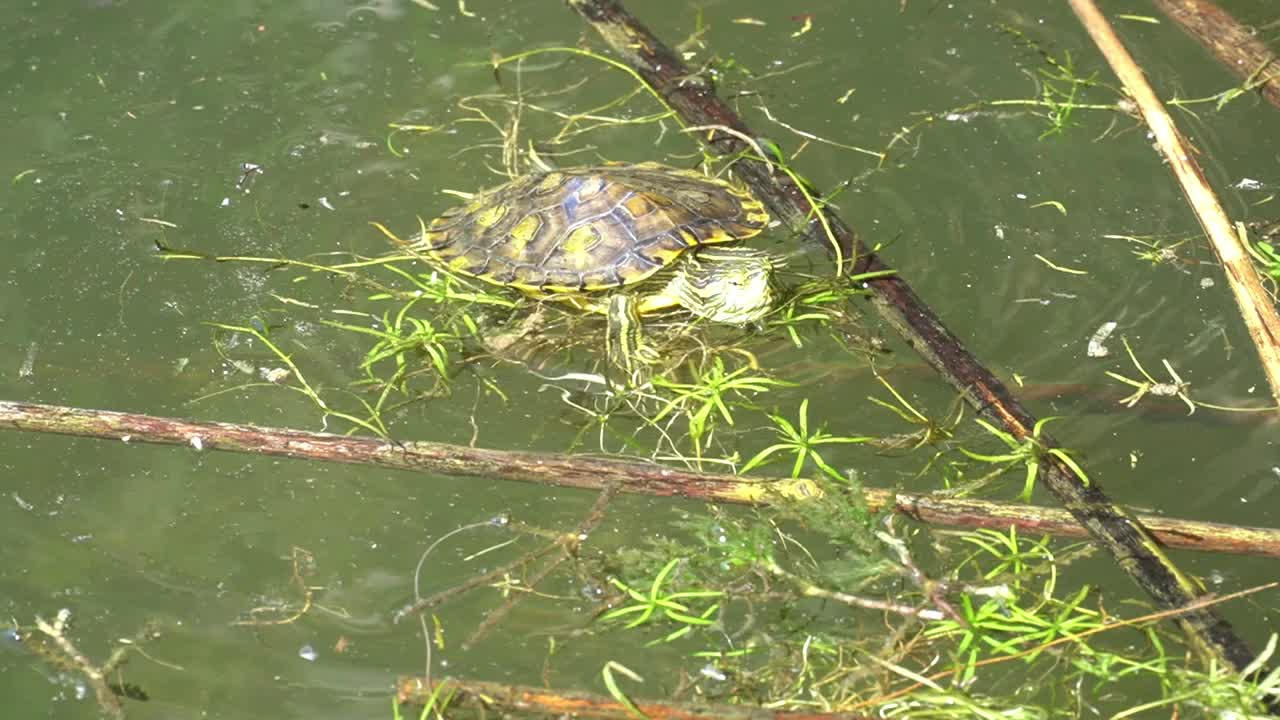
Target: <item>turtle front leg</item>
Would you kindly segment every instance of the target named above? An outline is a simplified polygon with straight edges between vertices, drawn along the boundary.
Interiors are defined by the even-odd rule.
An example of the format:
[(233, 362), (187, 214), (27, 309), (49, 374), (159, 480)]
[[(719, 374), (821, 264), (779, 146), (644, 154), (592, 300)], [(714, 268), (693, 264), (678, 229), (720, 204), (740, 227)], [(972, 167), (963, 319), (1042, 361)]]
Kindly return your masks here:
[(636, 302), (633, 297), (625, 293), (616, 293), (609, 298), (607, 309), (606, 357), (611, 365), (621, 371), (629, 384), (635, 385), (643, 375), (647, 365), (656, 363), (658, 359), (657, 351), (643, 342), (643, 331)]

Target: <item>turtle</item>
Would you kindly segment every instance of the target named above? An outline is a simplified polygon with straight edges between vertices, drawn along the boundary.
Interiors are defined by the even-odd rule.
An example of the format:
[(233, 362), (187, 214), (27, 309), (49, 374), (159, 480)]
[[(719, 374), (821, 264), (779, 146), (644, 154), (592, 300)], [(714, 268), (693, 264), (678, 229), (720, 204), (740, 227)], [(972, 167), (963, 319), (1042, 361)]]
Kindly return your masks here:
[(771, 222), (763, 204), (741, 186), (694, 171), (647, 162), (636, 164), (615, 163), (535, 171), (474, 195), (468, 202), (445, 211), (410, 241), (410, 249), (449, 270), (541, 297), (568, 301), (582, 309), (607, 315), (606, 357), (624, 372), (634, 373), (638, 362), (657, 362), (657, 354), (642, 342), (639, 316), (678, 307), (711, 321), (742, 326), (762, 318), (774, 304), (772, 281), (774, 262), (766, 252), (740, 247), (710, 247), (754, 237)]

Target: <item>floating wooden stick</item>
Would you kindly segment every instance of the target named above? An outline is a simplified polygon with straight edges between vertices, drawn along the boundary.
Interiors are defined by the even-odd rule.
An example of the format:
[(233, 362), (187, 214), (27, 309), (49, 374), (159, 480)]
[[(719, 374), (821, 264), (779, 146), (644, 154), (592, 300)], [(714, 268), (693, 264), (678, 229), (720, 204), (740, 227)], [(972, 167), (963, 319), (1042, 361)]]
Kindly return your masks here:
[[(624, 493), (681, 497), (721, 503), (752, 504), (817, 500), (823, 492), (814, 482), (804, 479), (736, 476), (685, 471), (644, 462), (546, 453), (506, 451), (430, 442), (390, 443), (380, 439), (228, 423), (204, 422), (121, 412), (0, 401), (0, 428), (146, 444), (189, 446), (199, 452), (221, 451), (374, 466), (411, 471), (536, 483), (551, 486), (601, 490), (617, 482)], [(1087, 533), (1066, 511), (1020, 504), (926, 495), (865, 487), (864, 499), (872, 511), (892, 510), (927, 523), (974, 528), (1007, 529), (1014, 526), (1022, 533), (1084, 538)], [(1139, 514), (1138, 518), (1167, 547), (1280, 558), (1280, 529), (1248, 527)]]

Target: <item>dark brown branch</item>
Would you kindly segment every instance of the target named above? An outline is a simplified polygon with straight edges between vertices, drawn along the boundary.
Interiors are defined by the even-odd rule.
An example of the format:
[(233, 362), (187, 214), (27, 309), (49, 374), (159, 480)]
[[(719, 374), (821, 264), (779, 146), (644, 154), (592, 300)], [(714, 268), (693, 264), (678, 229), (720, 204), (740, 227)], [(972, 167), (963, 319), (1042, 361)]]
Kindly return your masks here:
[[(203, 451), (224, 451), (354, 464), (458, 476), (471, 476), (601, 491), (616, 482), (624, 492), (738, 504), (764, 504), (775, 500), (796, 501), (817, 500), (823, 491), (810, 480), (695, 473), (638, 461), (581, 457), (558, 454), (505, 451), (429, 442), (391, 443), (378, 439), (226, 423), (202, 422), (118, 412), (0, 401), (0, 428), (120, 441), (132, 444), (199, 445)], [(932, 524), (1004, 530), (1014, 526), (1022, 533), (1084, 538), (1087, 532), (1064, 510), (972, 499), (955, 499), (866, 487), (863, 492), (868, 507), (874, 512), (889, 510)], [(1275, 557), (1280, 558), (1280, 530), (1141, 515), (1136, 519), (1152, 531), (1163, 545), (1174, 548)]]
[[(707, 81), (695, 81), (685, 63), (623, 8), (618, 0), (567, 0), (570, 4), (601, 36), (612, 50), (625, 62), (691, 127), (720, 126), (733, 132), (710, 132), (703, 136), (712, 151), (725, 156), (749, 155), (752, 149), (737, 136), (758, 137), (731, 108), (718, 98)], [(1035, 433), (1036, 419), (1016, 400), (1002, 382), (985, 369), (898, 274), (868, 282), (875, 307), (946, 381), (956, 388), (977, 412), (1021, 439), (1032, 439), (1044, 449), (1060, 447), (1047, 433)], [(1153, 535), (1131, 514), (1111, 501), (1094, 477), (1088, 483), (1057, 458), (1046, 454), (1040, 466), (1042, 481), (1097, 542), (1111, 552), (1122, 569), (1163, 608), (1172, 609), (1189, 606), (1197, 600), (1200, 590), (1167, 559)], [(742, 159), (734, 164), (734, 170), (783, 223), (825, 247), (838, 246), (846, 259), (856, 250), (855, 272), (885, 271), (889, 268), (863, 245), (850, 228), (833, 214), (826, 213), (832, 238), (819, 228), (817, 214), (797, 185), (765, 160)], [(1243, 670), (1255, 657), (1233, 628), (1210, 608), (1182, 614), (1178, 621), (1199, 645), (1231, 667)]]
[(1280, 110), (1280, 59), (1258, 36), (1255, 29), (1241, 24), (1215, 4), (1206, 0), (1153, 0), (1156, 6), (1213, 54), (1221, 64), (1255, 89), (1276, 108)]

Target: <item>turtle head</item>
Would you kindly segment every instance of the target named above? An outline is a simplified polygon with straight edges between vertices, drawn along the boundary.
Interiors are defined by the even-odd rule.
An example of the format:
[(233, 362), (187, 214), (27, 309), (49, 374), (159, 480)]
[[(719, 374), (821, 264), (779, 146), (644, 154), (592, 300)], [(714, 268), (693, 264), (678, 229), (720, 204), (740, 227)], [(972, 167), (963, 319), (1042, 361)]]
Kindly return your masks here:
[(696, 315), (720, 323), (743, 325), (756, 321), (765, 315), (773, 305), (775, 300), (772, 278), (775, 262), (766, 252), (747, 248), (734, 247), (728, 248), (703, 249), (694, 256), (677, 275), (670, 288), (679, 299), (681, 305)]

